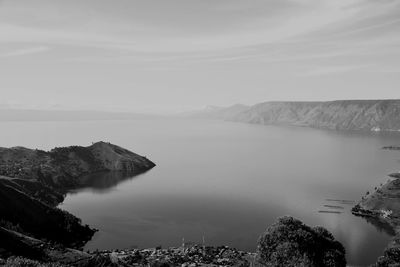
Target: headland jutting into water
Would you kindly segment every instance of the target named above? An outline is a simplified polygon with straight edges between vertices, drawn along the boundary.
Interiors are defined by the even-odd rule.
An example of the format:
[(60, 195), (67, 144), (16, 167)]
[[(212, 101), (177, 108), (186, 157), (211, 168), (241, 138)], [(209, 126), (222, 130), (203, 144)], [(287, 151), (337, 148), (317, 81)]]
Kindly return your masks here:
[(86, 147), (76, 146), (56, 148), (48, 152), (36, 149), (30, 149), (22, 147), (0, 148), (0, 257), (7, 257), (11, 255), (23, 256), (44, 261), (62, 261), (70, 263), (89, 257), (87, 253), (77, 250), (83, 247), (92, 237), (96, 230), (81, 224), (81, 220), (57, 207), (63, 200), (68, 190), (84, 186), (86, 176), (94, 173), (117, 172), (130, 177), (146, 171), (152, 168), (156, 165), (146, 158), (118, 146), (104, 142), (98, 142)]

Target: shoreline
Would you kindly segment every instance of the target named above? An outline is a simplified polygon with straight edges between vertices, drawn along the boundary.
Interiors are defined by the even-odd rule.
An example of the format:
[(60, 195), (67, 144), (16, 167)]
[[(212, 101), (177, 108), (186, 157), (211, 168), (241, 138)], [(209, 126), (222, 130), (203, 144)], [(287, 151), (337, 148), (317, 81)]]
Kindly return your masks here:
[[(369, 190), (351, 210), (353, 215), (365, 218), (367, 221), (388, 232), (392, 237), (385, 250), (383, 255), (379, 258), (376, 266), (388, 266), (392, 263), (398, 263), (399, 260), (396, 255), (400, 255), (400, 172), (388, 174), (389, 179), (384, 183), (376, 187), (370, 194)], [(400, 146), (386, 146), (381, 149), (387, 150), (400, 151)]]

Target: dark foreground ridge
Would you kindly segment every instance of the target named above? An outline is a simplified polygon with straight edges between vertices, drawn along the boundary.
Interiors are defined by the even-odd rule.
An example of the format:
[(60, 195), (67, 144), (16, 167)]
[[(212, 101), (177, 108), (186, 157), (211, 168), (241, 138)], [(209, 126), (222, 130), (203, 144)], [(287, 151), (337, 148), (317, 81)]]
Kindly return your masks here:
[(115, 145), (103, 142), (99, 142), (87, 147), (73, 146), (54, 149), (50, 151), (34, 150), (21, 147), (7, 148), (0, 148), (0, 257), (22, 256), (41, 261), (51, 261), (71, 263), (90, 257), (89, 255), (78, 250), (91, 239), (96, 230), (81, 224), (81, 220), (55, 206), (62, 202), (67, 191), (74, 188), (79, 188), (85, 185), (86, 176), (97, 173), (114, 172), (122, 173), (128, 177), (141, 173), (153, 168), (155, 164), (146, 158)]

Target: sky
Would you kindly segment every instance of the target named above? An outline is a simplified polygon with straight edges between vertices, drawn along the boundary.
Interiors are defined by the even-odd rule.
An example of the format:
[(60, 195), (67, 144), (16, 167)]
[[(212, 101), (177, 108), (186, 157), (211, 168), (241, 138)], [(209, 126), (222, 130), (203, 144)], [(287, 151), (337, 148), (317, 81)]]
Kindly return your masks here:
[(47, 109), (79, 109), (162, 113), (188, 111), (209, 105), (226, 106), (237, 103), (250, 104), (267, 101), (303, 101), (347, 99), (377, 99), (400, 98), (400, 0), (140, 0), (0, 0), (0, 107)]

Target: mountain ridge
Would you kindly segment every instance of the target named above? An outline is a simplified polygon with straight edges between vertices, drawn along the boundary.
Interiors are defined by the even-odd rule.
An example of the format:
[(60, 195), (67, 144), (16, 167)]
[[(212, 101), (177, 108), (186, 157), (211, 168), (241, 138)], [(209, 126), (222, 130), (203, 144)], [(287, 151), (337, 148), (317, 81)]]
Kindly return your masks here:
[(339, 130), (362, 131), (400, 131), (400, 100), (396, 99), (387, 99), (385, 100), (345, 100), (323, 101), (272, 101), (259, 103), (248, 107), (243, 105), (239, 106), (236, 105), (202, 113), (204, 118), (222, 119), (232, 121), (258, 124), (273, 125), (284, 125), (301, 126), (326, 129)]

